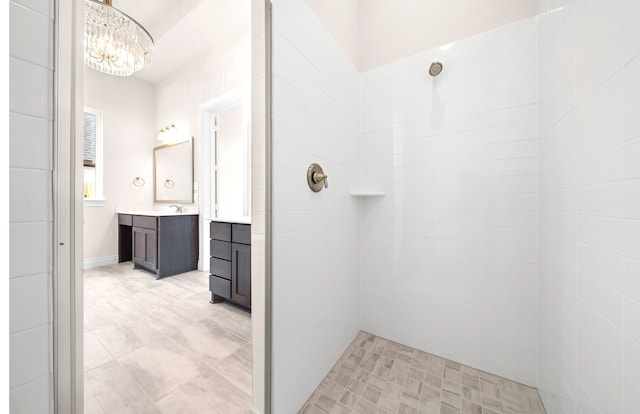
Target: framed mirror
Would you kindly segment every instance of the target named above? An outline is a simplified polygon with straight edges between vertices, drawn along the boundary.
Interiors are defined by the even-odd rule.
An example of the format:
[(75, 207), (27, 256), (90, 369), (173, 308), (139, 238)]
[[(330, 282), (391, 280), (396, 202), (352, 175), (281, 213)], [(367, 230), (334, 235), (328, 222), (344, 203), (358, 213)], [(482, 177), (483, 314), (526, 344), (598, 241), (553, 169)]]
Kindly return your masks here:
[(193, 178), (194, 174), (193, 159), (193, 138), (185, 141), (158, 146), (154, 148), (154, 203), (182, 203), (189, 204), (193, 203)]

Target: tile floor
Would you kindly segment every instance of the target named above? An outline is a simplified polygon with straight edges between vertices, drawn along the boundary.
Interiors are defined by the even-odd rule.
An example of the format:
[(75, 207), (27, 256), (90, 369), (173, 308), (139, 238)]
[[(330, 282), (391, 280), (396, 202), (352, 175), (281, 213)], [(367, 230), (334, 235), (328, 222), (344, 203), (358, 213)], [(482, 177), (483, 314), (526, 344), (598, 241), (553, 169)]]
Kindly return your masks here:
[(204, 272), (191, 272), (158, 280), (151, 274), (142, 270), (134, 270), (131, 262), (84, 270), (85, 414), (208, 413), (234, 414), (251, 413), (252, 367), (251, 314), (224, 303), (214, 305), (209, 303), (208, 274)]
[(339, 414), (343, 413), (382, 414), (433, 414), (544, 414), (545, 411), (536, 389), (421, 351), (360, 331), (353, 342), (299, 412), (306, 414)]

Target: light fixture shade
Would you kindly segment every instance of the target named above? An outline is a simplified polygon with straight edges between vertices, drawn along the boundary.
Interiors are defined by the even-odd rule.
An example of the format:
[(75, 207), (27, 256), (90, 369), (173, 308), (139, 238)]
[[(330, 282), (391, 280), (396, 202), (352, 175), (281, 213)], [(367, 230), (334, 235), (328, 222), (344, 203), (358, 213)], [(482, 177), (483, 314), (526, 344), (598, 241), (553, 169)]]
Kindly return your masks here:
[(85, 0), (85, 32), (84, 41), (85, 51), (84, 56), (85, 64), (94, 69), (111, 75), (122, 76), (128, 76), (149, 65), (151, 61), (154, 48), (154, 42), (151, 36), (138, 22), (111, 6), (111, 0), (105, 0), (105, 3), (95, 0)]
[(179, 137), (179, 133), (178, 129), (175, 124), (170, 124), (160, 130), (158, 137), (158, 141), (169, 142), (173, 142), (178, 141)]

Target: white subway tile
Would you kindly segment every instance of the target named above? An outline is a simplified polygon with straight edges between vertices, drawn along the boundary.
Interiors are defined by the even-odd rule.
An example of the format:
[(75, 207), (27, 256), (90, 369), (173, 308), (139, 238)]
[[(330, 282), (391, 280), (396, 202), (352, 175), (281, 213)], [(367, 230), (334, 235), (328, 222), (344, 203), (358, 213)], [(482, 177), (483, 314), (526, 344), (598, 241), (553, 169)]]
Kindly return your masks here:
[(640, 260), (640, 221), (634, 220), (627, 220), (625, 228), (625, 243), (626, 253), (627, 257), (631, 258), (635, 260)]
[(10, 394), (10, 413), (48, 413), (50, 409), (53, 398), (52, 393), (52, 381), (50, 375), (46, 375), (19, 387), (11, 389)]
[(625, 334), (636, 342), (640, 343), (640, 302), (634, 300), (628, 297), (624, 302), (625, 308)]
[(10, 219), (12, 223), (47, 221), (51, 220), (52, 212), (52, 201), (49, 196), (51, 193), (51, 173), (48, 171), (24, 170), (15, 168), (11, 170), (10, 179)]
[(49, 287), (48, 276), (47, 274), (38, 275), (11, 279), (10, 284), (10, 332), (13, 333), (29, 329), (50, 323), (49, 307), (51, 306), (50, 299), (52, 292)]
[(640, 412), (640, 384), (633, 379), (628, 376), (625, 376), (625, 399), (624, 414), (631, 414)]
[(622, 63), (625, 64), (633, 60), (640, 52), (640, 13), (638, 13), (638, 8), (637, 3), (632, 0), (622, 0), (623, 6), (625, 22), (622, 32), (623, 47), (622, 54)]
[(9, 11), (11, 20), (10, 31), (10, 56), (30, 62), (41, 66), (47, 68), (51, 67), (52, 57), (52, 24), (49, 18), (30, 9), (16, 3), (11, 2)]
[(12, 247), (10, 251), (10, 277), (48, 273), (51, 269), (51, 252), (50, 239), (52, 236), (50, 223), (14, 223), (10, 225), (10, 242)]
[(625, 183), (625, 196), (624, 200), (625, 206), (625, 218), (630, 219), (640, 219), (640, 180), (627, 180)]
[(578, 188), (576, 192), (577, 201), (576, 206), (578, 214), (591, 215), (616, 218), (624, 216), (624, 184), (620, 182), (616, 183), (609, 183), (600, 185), (596, 185)]
[(640, 261), (628, 259), (626, 261), (626, 268), (625, 291), (626, 295), (630, 298), (640, 303)]
[(626, 104), (624, 108), (623, 114), (624, 118), (623, 119), (624, 137), (627, 141), (635, 139), (640, 137), (640, 117), (637, 116), (640, 110), (640, 97), (639, 97)]
[(597, 311), (619, 328), (622, 329), (624, 325), (624, 295), (619, 291), (613, 289), (609, 286), (601, 282), (597, 279), (583, 272), (578, 272), (578, 284), (577, 293), (580, 298), (591, 305)]
[(624, 377), (622, 366), (615, 361), (600, 347), (595, 339), (581, 329), (578, 329), (578, 343), (580, 347), (578, 354), (578, 379), (583, 385), (597, 407), (601, 410), (615, 412), (620, 412), (623, 402)]
[(623, 256), (585, 244), (577, 244), (577, 268), (587, 273), (613, 288), (621, 292), (624, 288), (625, 260)]
[(10, 58), (10, 82), (11, 86), (10, 91), (9, 110), (13, 112), (47, 119), (51, 119), (52, 97), (52, 72), (46, 68), (14, 58)]
[(617, 146), (597, 153), (593, 155), (582, 158), (577, 161), (577, 184), (581, 186), (597, 184), (603, 184), (609, 182), (622, 180), (624, 177), (624, 145)]
[(625, 365), (626, 373), (631, 380), (640, 385), (640, 344), (630, 337), (628, 335), (625, 339)]
[(640, 179), (640, 162), (638, 162), (640, 159), (640, 139), (635, 139), (626, 143), (624, 148), (625, 156), (624, 164), (625, 168), (625, 179)]
[(13, 0), (11, 1), (20, 4), (26, 8), (34, 11), (44, 16), (48, 17), (53, 18), (53, 3), (49, 0)]
[(51, 339), (49, 333), (51, 327), (47, 324), (33, 329), (12, 334), (10, 337), (11, 361), (10, 368), (10, 385), (14, 388), (49, 374), (50, 370), (49, 351), (52, 347)]
[(640, 77), (637, 76), (640, 70), (640, 56), (636, 56), (623, 70), (624, 80), (624, 96), (626, 103), (636, 99), (640, 96)]
[(590, 216), (578, 216), (577, 221), (577, 237), (579, 241), (587, 245), (600, 248), (618, 254), (624, 254), (624, 229), (625, 221), (622, 219), (613, 219), (604, 217)]
[[(579, 327), (585, 331), (587, 337), (595, 341), (614, 362), (620, 366), (624, 366), (624, 337), (623, 332), (589, 304), (578, 298), (576, 319)], [(578, 340), (578, 352), (579, 354), (583, 346)]]
[[(39, 118), (12, 113), (10, 113), (9, 118), (10, 146), (10, 166), (14, 168), (27, 168), (45, 170), (50, 170), (52, 162), (52, 138), (51, 123), (43, 118)], [(40, 149), (37, 151), (33, 151), (34, 148)]]

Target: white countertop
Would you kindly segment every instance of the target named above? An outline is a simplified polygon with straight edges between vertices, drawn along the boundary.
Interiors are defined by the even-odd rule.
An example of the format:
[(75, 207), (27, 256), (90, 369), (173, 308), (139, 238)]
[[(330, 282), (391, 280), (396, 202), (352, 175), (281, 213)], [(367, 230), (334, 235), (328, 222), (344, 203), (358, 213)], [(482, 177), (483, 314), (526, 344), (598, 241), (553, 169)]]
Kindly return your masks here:
[(217, 222), (233, 223), (244, 224), (251, 224), (251, 218), (249, 217), (243, 217), (231, 218), (219, 217), (217, 218), (209, 218), (210, 221)]
[(117, 214), (139, 215), (146, 216), (157, 216), (155, 217), (164, 216), (169, 216), (192, 215), (198, 215), (198, 212), (189, 212), (177, 213), (170, 211), (138, 211), (134, 210), (130, 211), (124, 210), (116, 210)]

